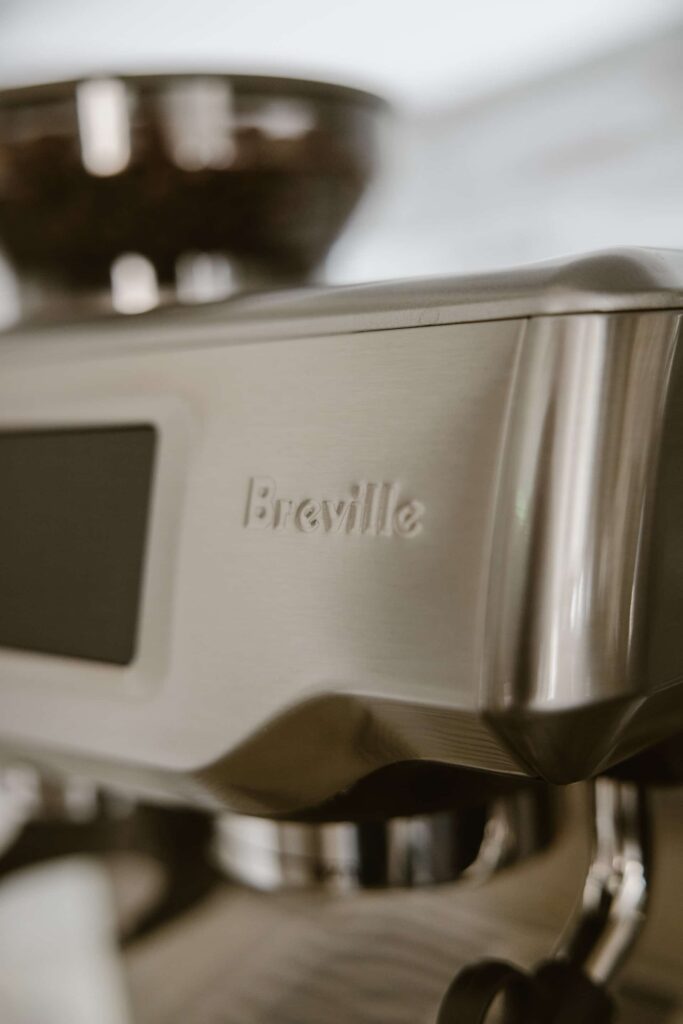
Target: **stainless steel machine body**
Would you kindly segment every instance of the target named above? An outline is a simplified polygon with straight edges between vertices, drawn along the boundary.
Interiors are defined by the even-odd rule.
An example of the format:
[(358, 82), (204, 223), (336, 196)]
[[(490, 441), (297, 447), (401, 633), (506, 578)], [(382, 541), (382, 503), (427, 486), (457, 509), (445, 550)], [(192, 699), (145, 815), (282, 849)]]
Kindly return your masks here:
[[(0, 639), (0, 736), (3, 752), (211, 807), (275, 816), (323, 810), (342, 794), (348, 819), (364, 781), (398, 764), (436, 764), (463, 769), (453, 784), (456, 802), (481, 784), (482, 773), (565, 782), (590, 777), (683, 728), (683, 651), (678, 624), (683, 592), (680, 310), (683, 306), (683, 256), (674, 252), (620, 250), (484, 276), (245, 297), (210, 306), (66, 323), (26, 322), (0, 339), (0, 461), (24, 498), (5, 502), (1, 556), (13, 571), (0, 582), (5, 626)], [(108, 449), (97, 441), (114, 432), (148, 432), (138, 507), (119, 510), (138, 524), (138, 587), (129, 543), (87, 608), (106, 616), (109, 584), (125, 561), (130, 605), (124, 653), (83, 652), (43, 636), (33, 614), (18, 622), (18, 606), (53, 618), (78, 592), (85, 568), (78, 560), (65, 569), (37, 546), (25, 547), (25, 517), (47, 525), (41, 540), (56, 535), (50, 521), (54, 487), (34, 479), (35, 508), (25, 499), (41, 437), (83, 437), (106, 471)], [(100, 537), (89, 556), (96, 565), (116, 527), (96, 503), (58, 526), (76, 551), (78, 535)], [(40, 556), (64, 576), (50, 581), (43, 605), (28, 593), (24, 580), (40, 581)], [(34, 551), (36, 562), (28, 576), (17, 563)]]

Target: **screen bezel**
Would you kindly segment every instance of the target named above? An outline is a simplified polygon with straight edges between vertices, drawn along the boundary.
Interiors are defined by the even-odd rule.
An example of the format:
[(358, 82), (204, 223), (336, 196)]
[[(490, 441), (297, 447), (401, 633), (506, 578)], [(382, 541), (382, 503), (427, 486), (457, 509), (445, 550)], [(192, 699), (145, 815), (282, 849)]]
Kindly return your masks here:
[(42, 430), (0, 430), (0, 475), (6, 474), (7, 500), (0, 509), (0, 565), (7, 568), (8, 583), (0, 571), (0, 648), (123, 666), (134, 661), (138, 642), (141, 596), (156, 459), (157, 432), (152, 424), (142, 424)]
[(41, 408), (40, 416), (4, 407), (0, 415), (0, 432), (51, 431), (131, 428), (144, 423), (155, 430), (156, 440), (152, 482), (148, 509), (146, 542), (140, 582), (135, 655), (132, 660), (124, 665), (10, 648), (0, 648), (0, 686), (4, 692), (16, 688), (25, 695), (28, 687), (32, 692), (61, 690), (86, 695), (143, 696), (157, 688), (166, 671), (169, 656), (168, 643), (181, 507), (192, 431), (186, 409), (162, 395), (147, 395), (139, 399), (101, 398), (94, 404), (84, 403), (75, 409), (73, 398)]

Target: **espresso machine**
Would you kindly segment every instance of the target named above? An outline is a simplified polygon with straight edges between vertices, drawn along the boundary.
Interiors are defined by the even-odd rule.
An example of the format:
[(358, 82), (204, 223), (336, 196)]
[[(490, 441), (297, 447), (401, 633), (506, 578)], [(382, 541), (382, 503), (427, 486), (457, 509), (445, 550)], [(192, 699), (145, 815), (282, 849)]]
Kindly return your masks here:
[(622, 249), (481, 275), (328, 288), (318, 282), (320, 265), (372, 176), (385, 106), (367, 93), (317, 83), (223, 75), (103, 77), (0, 94), (0, 237), (16, 282), (14, 319), (0, 337), (0, 738), (5, 801), (16, 809), (0, 865), (4, 874), (61, 851), (127, 845), (153, 849), (168, 868), (168, 891), (131, 935), (147, 933), (194, 904), (226, 876), (261, 890), (319, 887), (336, 893), (484, 879), (548, 847), (556, 836), (565, 786), (580, 782), (591, 788), (594, 851), (576, 917), (540, 967), (486, 958), (458, 971), (438, 1010), (438, 1024), (504, 1021), (538, 1024), (619, 1020), (611, 986), (645, 922), (651, 874), (650, 788), (681, 782), (683, 553), (683, 358), (679, 346), (683, 288), (683, 255), (675, 251)]

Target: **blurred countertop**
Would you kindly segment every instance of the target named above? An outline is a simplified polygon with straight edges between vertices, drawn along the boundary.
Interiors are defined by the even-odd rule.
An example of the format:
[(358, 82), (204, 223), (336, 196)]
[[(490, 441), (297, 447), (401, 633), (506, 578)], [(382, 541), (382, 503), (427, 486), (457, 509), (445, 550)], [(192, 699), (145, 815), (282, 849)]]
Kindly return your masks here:
[[(176, 925), (132, 948), (126, 955), (126, 971), (137, 1024), (295, 1024), (433, 1024), (440, 998), (458, 967), (482, 956), (510, 959), (526, 967), (549, 954), (581, 890), (588, 855), (581, 792), (573, 792), (571, 811), (560, 842), (549, 852), (503, 874), (480, 888), (448, 886), (422, 891), (332, 897), (303, 894), (262, 895), (228, 887)], [(679, 791), (656, 795), (655, 814), (658, 830), (653, 904), (646, 932), (620, 983), (621, 1024), (683, 1024), (683, 934), (678, 872), (683, 846), (683, 801)]]

